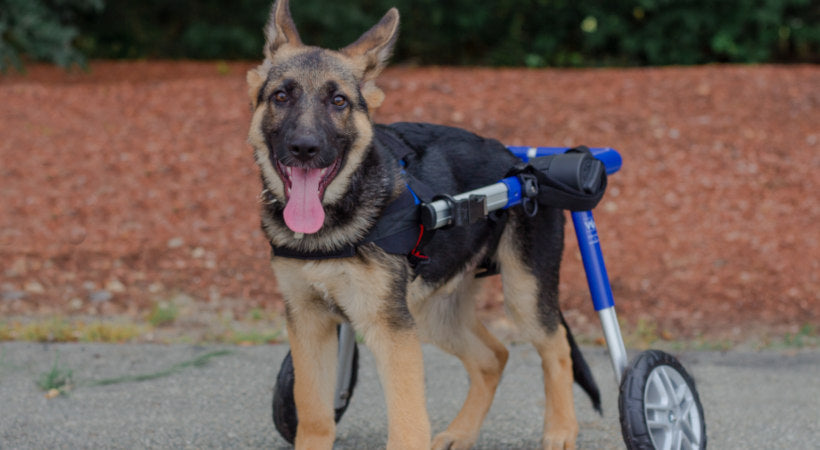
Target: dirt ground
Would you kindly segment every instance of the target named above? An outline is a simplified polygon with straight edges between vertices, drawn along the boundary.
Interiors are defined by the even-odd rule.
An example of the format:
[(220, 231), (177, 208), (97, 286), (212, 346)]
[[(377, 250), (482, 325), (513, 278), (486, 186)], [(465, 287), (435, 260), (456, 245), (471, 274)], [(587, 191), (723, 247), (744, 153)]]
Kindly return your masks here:
[[(668, 338), (704, 336), (736, 340), (764, 330), (793, 331), (820, 326), (820, 66), (708, 66), (683, 68), (553, 70), (391, 67), (379, 80), (388, 97), (375, 116), (378, 122), (425, 121), (462, 127), (512, 145), (609, 146), (622, 152), (623, 169), (610, 178), (608, 193), (595, 213), (620, 318), (629, 326), (648, 327)], [(259, 179), (246, 138), (249, 110), (244, 77), (250, 63), (184, 62), (92, 62), (90, 73), (67, 72), (47, 66), (30, 66), (27, 75), (9, 74), (0, 79), (0, 317), (143, 316), (158, 302), (185, 298), (188, 310), (217, 312), (220, 317), (244, 317), (251, 311), (281, 312), (282, 305), (268, 266), (269, 247), (258, 227)], [(561, 285), (562, 301), (570, 323), (583, 329), (597, 327), (570, 224)], [(503, 322), (498, 292), (494, 286), (480, 304), (485, 317)]]

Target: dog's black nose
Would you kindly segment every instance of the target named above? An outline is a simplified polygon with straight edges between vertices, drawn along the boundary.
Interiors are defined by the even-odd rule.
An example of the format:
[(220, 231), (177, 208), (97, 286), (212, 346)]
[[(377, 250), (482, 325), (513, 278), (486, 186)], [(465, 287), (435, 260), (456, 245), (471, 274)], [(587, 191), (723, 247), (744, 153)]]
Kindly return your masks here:
[(309, 135), (307, 136), (303, 136), (296, 138), (289, 144), (288, 149), (291, 153), (294, 156), (301, 161), (305, 162), (315, 157), (319, 153), (320, 145), (318, 139)]

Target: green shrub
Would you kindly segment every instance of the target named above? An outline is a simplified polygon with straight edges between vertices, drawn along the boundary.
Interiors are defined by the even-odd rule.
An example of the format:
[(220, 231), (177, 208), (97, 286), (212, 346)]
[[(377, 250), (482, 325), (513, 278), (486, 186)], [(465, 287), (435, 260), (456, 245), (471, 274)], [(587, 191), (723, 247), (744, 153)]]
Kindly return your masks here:
[(160, 302), (156, 302), (149, 313), (147, 319), (150, 324), (154, 326), (164, 326), (172, 324), (179, 316), (179, 309), (176, 304), (170, 301), (162, 301)]
[(616, 2), (589, 8), (584, 13), (597, 19), (597, 30), (585, 34), (584, 54), (605, 61), (616, 54), (627, 64), (665, 65), (670, 64), (698, 64), (716, 62), (760, 63), (770, 61), (808, 61), (817, 57), (820, 44), (820, 5), (807, 0), (743, 0), (721, 1), (691, 0), (639, 0), (634, 2)]
[(79, 30), (75, 24), (79, 14), (102, 10), (104, 0), (0, 0), (0, 70), (6, 72), (10, 67), (14, 67), (19, 71), (23, 71), (23, 60), (27, 58), (53, 62), (66, 68), (74, 64), (84, 65), (84, 55), (76, 47)]
[[(357, 0), (342, 2), (327, 0), (292, 0), (292, 14), (306, 43), (332, 48), (346, 46), (372, 25), (393, 5), (402, 13), (401, 35), (395, 53), (394, 61), (426, 64), (565, 66), (699, 64), (717, 62), (820, 62), (820, 3), (813, 0), (635, 0), (614, 2), (599, 0)], [(261, 33), (273, 0), (148, 0), (110, 3), (101, 13), (102, 0), (0, 0), (0, 65), (19, 64), (21, 54), (66, 65), (81, 61), (79, 50), (92, 58), (168, 58), (259, 59), (264, 38)]]

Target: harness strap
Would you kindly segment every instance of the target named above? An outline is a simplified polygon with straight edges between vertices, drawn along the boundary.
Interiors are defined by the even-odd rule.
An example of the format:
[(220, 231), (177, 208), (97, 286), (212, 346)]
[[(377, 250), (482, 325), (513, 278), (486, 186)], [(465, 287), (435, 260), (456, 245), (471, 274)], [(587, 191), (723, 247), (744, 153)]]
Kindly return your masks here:
[(482, 261), (477, 268), (484, 270), (475, 274), (475, 278), (482, 278), (492, 276), (500, 273), (500, 269), (497, 262), (493, 258), (498, 248), (502, 234), (504, 230), (509, 217), (509, 211), (506, 209), (491, 212), (488, 216), (488, 223), (490, 224), (492, 232), (485, 258)]
[(402, 173), (407, 181), (408, 188), (417, 200), (417, 204), (420, 202), (429, 202), (436, 193), (426, 184), (409, 174), (404, 169), (408, 163), (408, 156), (415, 154), (414, 150), (390, 128), (382, 126), (375, 126), (375, 136), (383, 146), (387, 148), (399, 162), (402, 169)]
[(331, 251), (304, 251), (296, 250), (285, 247), (275, 246), (271, 241), (270, 243), (272, 252), (274, 256), (309, 260), (315, 260), (341, 258), (346, 258), (355, 256), (356, 250), (356, 246), (352, 244), (349, 244), (337, 250)]
[(423, 233), (420, 227), (419, 214), (415, 197), (409, 189), (403, 192), (398, 198), (389, 204), (374, 227), (361, 243), (373, 242), (386, 252), (392, 254), (408, 254), (415, 248)]

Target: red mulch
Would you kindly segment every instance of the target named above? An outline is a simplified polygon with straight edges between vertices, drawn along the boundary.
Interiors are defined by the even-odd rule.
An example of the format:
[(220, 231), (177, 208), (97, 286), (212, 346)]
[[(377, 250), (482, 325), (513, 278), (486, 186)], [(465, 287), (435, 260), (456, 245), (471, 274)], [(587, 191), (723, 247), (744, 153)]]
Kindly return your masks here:
[[(388, 98), (376, 115), (377, 122), (426, 121), (459, 126), (510, 144), (611, 146), (623, 153), (624, 168), (610, 179), (608, 194), (595, 213), (620, 316), (630, 323), (646, 318), (674, 335), (742, 333), (757, 326), (820, 325), (820, 66), (708, 66), (687, 68), (555, 70), (461, 68), (391, 68), (380, 79)], [(267, 262), (269, 247), (259, 229), (257, 196), (261, 187), (246, 138), (249, 110), (244, 77), (250, 63), (92, 62), (90, 73), (69, 73), (47, 66), (31, 66), (27, 75), (10, 74), (0, 79), (0, 315), (41, 314), (144, 314), (154, 302), (182, 292), (199, 302), (241, 314), (252, 308), (282, 308)], [(570, 317), (595, 320), (570, 225), (561, 292)], [(482, 308), (495, 314), (498, 295), (489, 295)]]

